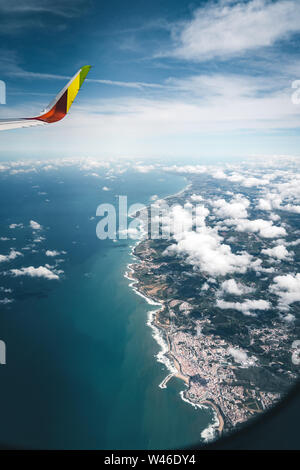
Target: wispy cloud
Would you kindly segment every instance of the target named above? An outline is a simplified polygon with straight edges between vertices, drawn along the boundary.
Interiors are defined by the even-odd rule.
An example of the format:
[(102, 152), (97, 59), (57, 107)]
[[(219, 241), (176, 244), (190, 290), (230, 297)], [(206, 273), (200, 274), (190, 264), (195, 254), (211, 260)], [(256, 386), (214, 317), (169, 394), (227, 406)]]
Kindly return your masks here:
[[(6, 74), (10, 76), (25, 79), (52, 80), (70, 80), (72, 76), (46, 73), (33, 72), (21, 69), (17, 64), (15, 60), (11, 59), (9, 68)], [(164, 84), (143, 82), (133, 81), (122, 81), (106, 79), (86, 79), (86, 82), (97, 83), (101, 85), (105, 85), (121, 87), (125, 88), (142, 89), (146, 88), (161, 89), (171, 88), (171, 85)], [(1, 61), (1, 55), (0, 58)]]
[(5, 14), (16, 14), (20, 15), (24, 14), (47, 13), (68, 18), (73, 17), (79, 15), (85, 2), (82, 0), (28, 0), (21, 2), (17, 0), (10, 0), (9, 2), (6, 0), (0, 0), (0, 12)]
[(32, 79), (51, 80), (70, 80), (71, 76), (52, 74), (43, 73), (27, 71), (20, 68), (18, 70), (7, 73), (9, 76), (14, 77), (28, 79)]
[(17, 34), (21, 34), (25, 31), (32, 31), (38, 29), (49, 27), (49, 15), (54, 19), (55, 29), (62, 30), (65, 28), (65, 22), (69, 19), (75, 18), (88, 8), (90, 3), (83, 0), (30, 0), (24, 1), (12, 0), (8, 1), (4, 0), (0, 0), (0, 34), (9, 36)]
[(87, 79), (87, 82), (91, 82), (96, 83), (107, 85), (118, 86), (128, 88), (142, 89), (145, 88), (153, 88), (162, 89), (167, 88), (167, 86), (163, 84), (154, 83), (140, 82), (132, 82), (120, 81), (101, 79)]
[(196, 10), (192, 19), (182, 24), (173, 27), (174, 49), (161, 55), (171, 56), (181, 59), (195, 61), (203, 61), (214, 58), (227, 58), (231, 56), (240, 56), (247, 52), (274, 45), (277, 41), (288, 39), (292, 34), (300, 31), (300, 4), (298, 0), (279, 0), (275, 1), (265, 0), (252, 0), (244, 2), (240, 2), (229, 0), (219, 0)]
[(17, 55), (16, 51), (12, 50), (13, 49), (0, 48), (0, 64), (1, 76), (10, 74), (19, 73), (23, 70), (21, 68), (19, 65), (18, 55)]

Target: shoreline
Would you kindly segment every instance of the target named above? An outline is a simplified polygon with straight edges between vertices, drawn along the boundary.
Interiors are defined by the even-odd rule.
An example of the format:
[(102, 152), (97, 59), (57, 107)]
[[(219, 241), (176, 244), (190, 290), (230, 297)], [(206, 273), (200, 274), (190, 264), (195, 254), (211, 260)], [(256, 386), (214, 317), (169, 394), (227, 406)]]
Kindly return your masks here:
[[(158, 386), (162, 389), (166, 389), (169, 381), (174, 377), (175, 377), (183, 381), (187, 388), (189, 387), (189, 377), (183, 374), (181, 370), (181, 367), (176, 358), (172, 354), (170, 338), (166, 333), (164, 329), (157, 320), (157, 314), (164, 308), (164, 304), (156, 299), (148, 297), (134, 286), (139, 283), (138, 279), (133, 277), (134, 271), (132, 267), (133, 262), (127, 265), (128, 272), (127, 270), (123, 276), (132, 282), (129, 285), (135, 293), (144, 299), (149, 305), (162, 307), (160, 309), (148, 311), (148, 317), (147, 324), (153, 331), (153, 337), (160, 347), (161, 349), (156, 356), (157, 361), (165, 365), (169, 373)], [(181, 399), (190, 405), (197, 409), (206, 408), (208, 407), (213, 409), (216, 421), (202, 431), (201, 436), (205, 441), (207, 441), (215, 438), (215, 429), (221, 435), (224, 429), (224, 419), (217, 405), (211, 401), (205, 400), (199, 403), (195, 403), (187, 399), (184, 394), (185, 390), (181, 390), (180, 395)], [(132, 252), (132, 256), (139, 260)], [(141, 243), (139, 241), (134, 247)]]
[[(157, 361), (165, 365), (169, 373), (158, 386), (162, 389), (166, 389), (169, 381), (174, 377), (178, 378), (183, 381), (188, 390), (190, 383), (190, 377), (185, 375), (181, 370), (181, 366), (177, 359), (173, 356), (170, 338), (165, 329), (158, 321), (158, 314), (164, 307), (164, 302), (148, 296), (140, 289), (136, 286), (140, 282), (135, 276), (134, 264), (139, 264), (142, 262), (135, 253), (135, 248), (146, 239), (143, 236), (147, 233), (144, 231), (143, 235), (131, 248), (130, 254), (137, 263), (129, 263), (123, 276), (130, 281), (129, 285), (135, 293), (144, 299), (150, 305), (155, 306), (159, 306), (160, 308), (148, 312), (147, 325), (151, 328), (153, 332), (152, 336), (159, 346), (160, 350), (156, 356)], [(180, 395), (181, 399), (195, 408), (209, 407), (213, 409), (214, 413), (215, 421), (201, 432), (201, 436), (205, 442), (216, 438), (216, 429), (221, 436), (224, 428), (224, 419), (217, 405), (209, 400), (205, 400), (200, 403), (194, 403), (187, 399), (184, 394), (185, 390), (181, 390)], [(177, 193), (163, 198), (164, 199), (175, 197), (183, 193), (190, 188), (192, 184), (188, 182), (188, 185)]]

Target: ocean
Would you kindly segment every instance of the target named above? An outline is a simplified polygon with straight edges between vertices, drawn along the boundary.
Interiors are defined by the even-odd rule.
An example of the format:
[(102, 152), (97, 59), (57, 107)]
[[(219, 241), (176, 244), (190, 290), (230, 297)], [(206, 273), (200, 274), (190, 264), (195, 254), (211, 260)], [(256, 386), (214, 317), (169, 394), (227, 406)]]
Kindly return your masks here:
[[(149, 310), (158, 308), (149, 304), (134, 292), (125, 276), (128, 263), (132, 262), (131, 249), (136, 240), (99, 240), (96, 235), (96, 207), (102, 203), (116, 204), (118, 195), (127, 195), (129, 204), (140, 202), (148, 205), (153, 194), (162, 197), (176, 193), (188, 184), (184, 178), (159, 171), (139, 172), (127, 168), (125, 172), (81, 165), (52, 165), (44, 166), (27, 164), (27, 172), (19, 171), (22, 167), (16, 166), (0, 172), (0, 255), (7, 256), (13, 250), (18, 253), (0, 263), (1, 300), (8, 299), (0, 304), (0, 339), (6, 343), (6, 365), (0, 365), (0, 398), (1, 402), (0, 443), (12, 447), (62, 449), (158, 449), (183, 447), (200, 442), (202, 432), (213, 423), (214, 415), (210, 408), (197, 409), (182, 400), (179, 393), (186, 387), (178, 378), (172, 378), (164, 390), (158, 386), (169, 372), (156, 358), (160, 348), (147, 324)], [(23, 268), (43, 266), (57, 274), (59, 280), (33, 276)], [(29, 221), (37, 222), (40, 226), (31, 225)], [(45, 255), (48, 249), (53, 256)]]

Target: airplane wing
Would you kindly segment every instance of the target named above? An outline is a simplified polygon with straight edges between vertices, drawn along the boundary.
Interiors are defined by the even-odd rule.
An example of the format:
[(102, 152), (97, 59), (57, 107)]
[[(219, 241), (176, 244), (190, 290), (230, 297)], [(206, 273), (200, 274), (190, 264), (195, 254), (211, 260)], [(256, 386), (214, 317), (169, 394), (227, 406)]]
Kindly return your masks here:
[(79, 91), (91, 67), (88, 65), (81, 68), (43, 112), (39, 115), (35, 117), (0, 120), (0, 131), (18, 128), (50, 124), (59, 121), (64, 118), (69, 111), (71, 106)]

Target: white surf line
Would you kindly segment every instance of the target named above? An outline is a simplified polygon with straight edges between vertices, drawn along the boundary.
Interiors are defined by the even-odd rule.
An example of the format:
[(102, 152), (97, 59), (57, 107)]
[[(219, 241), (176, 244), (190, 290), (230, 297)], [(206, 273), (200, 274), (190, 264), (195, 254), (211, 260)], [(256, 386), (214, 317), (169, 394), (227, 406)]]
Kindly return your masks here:
[(217, 431), (220, 425), (220, 423), (217, 412), (216, 411), (213, 407), (207, 404), (198, 404), (194, 403), (185, 397), (184, 391), (182, 391), (178, 393), (181, 397), (183, 401), (192, 406), (196, 409), (212, 409), (214, 418), (213, 422), (206, 427), (201, 433), (200, 435), (202, 439), (206, 442), (208, 442), (214, 440), (217, 435)]

